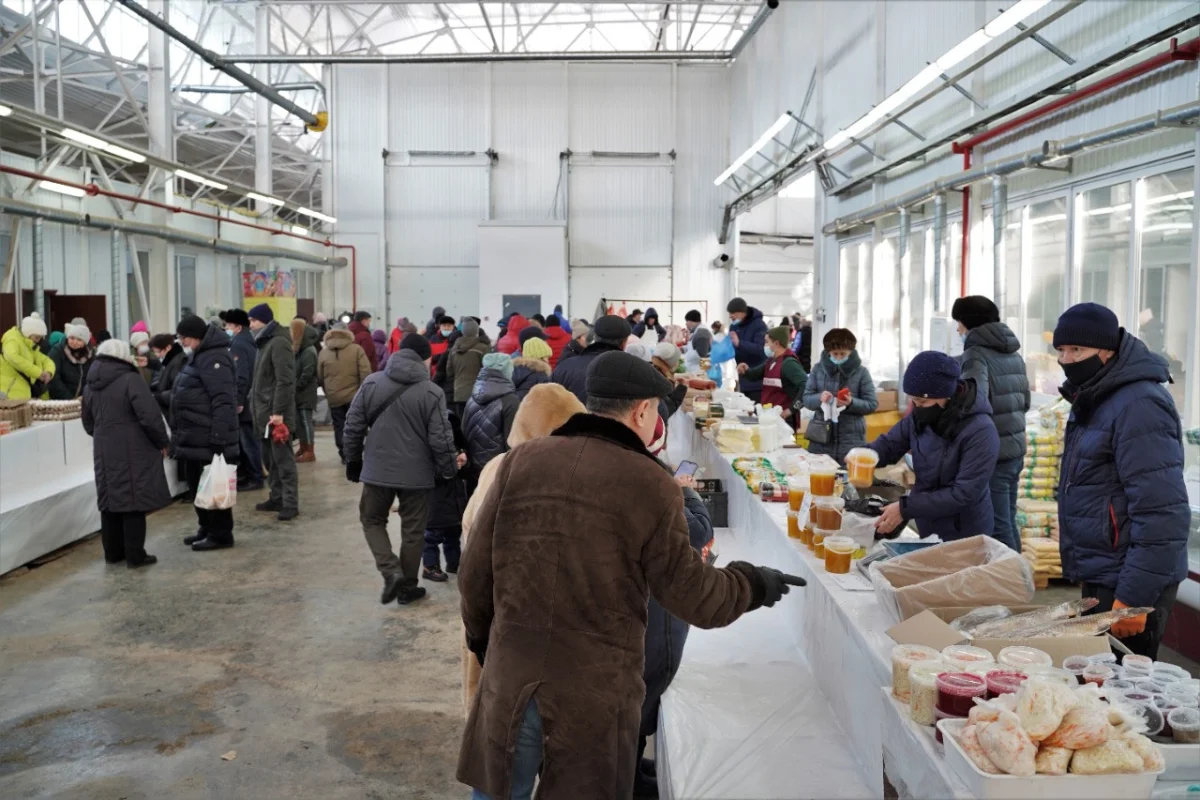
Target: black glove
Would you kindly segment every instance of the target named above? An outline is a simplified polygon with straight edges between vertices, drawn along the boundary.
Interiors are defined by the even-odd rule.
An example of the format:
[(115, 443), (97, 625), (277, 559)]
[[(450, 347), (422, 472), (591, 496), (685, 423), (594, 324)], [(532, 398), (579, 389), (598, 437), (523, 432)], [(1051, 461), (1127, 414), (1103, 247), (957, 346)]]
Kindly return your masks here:
[(763, 607), (771, 607), (790, 591), (790, 585), (805, 586), (806, 582), (801, 578), (785, 574), (772, 568), (755, 566), (747, 562), (737, 561), (729, 564), (728, 568), (736, 570), (746, 576), (751, 588), (751, 600), (748, 611)]
[(355, 483), (359, 482), (363, 466), (363, 462), (360, 459), (355, 461), (347, 462), (345, 466), (346, 476), (349, 481)]
[(466, 640), (467, 648), (475, 655), (481, 668), (484, 664), (487, 646), (487, 638), (475, 639), (467, 634)]

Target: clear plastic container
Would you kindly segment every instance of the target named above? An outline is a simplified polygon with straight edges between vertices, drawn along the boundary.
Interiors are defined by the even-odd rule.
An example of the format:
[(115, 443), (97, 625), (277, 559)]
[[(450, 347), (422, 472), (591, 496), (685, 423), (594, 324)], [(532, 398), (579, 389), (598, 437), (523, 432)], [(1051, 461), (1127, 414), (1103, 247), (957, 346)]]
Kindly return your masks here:
[(1188, 707), (1179, 707), (1169, 712), (1168, 722), (1173, 733), (1174, 742), (1185, 744), (1193, 744), (1200, 743), (1200, 709)]
[(1092, 683), (1098, 686), (1102, 686), (1105, 681), (1113, 678), (1115, 673), (1112, 667), (1106, 664), (1091, 664), (1082, 671), (1082, 678), (1085, 683)]
[(879, 461), (879, 454), (869, 448), (854, 448), (848, 452), (845, 460), (848, 473), (848, 482), (857, 488), (868, 488), (873, 485), (876, 466)]
[(1165, 717), (1162, 711), (1152, 702), (1138, 702), (1133, 704), (1134, 708), (1142, 718), (1145, 723), (1147, 728), (1146, 735), (1151, 736), (1157, 735), (1163, 730), (1165, 722)]
[(1117, 656), (1111, 652), (1106, 652), (1086, 657), (1092, 664), (1102, 664), (1110, 666), (1117, 664)]
[(914, 664), (919, 662), (940, 663), (940, 654), (936, 649), (918, 644), (901, 644), (893, 647), (891, 651), (892, 681), (892, 695), (903, 702), (909, 702), (911, 691), (909, 676), (910, 669)]
[(832, 531), (814, 527), (812, 538), (814, 555), (819, 559), (823, 561), (825, 557), (825, 551), (824, 542), (827, 536), (831, 537), (837, 535), (839, 531)]
[(1053, 666), (1053, 658), (1047, 653), (1039, 649), (1025, 646), (1010, 646), (1002, 649), (998, 655), (997, 662), (1001, 665), (1015, 669), (1022, 670), (1030, 666)]
[(1131, 680), (1119, 678), (1115, 678), (1105, 681), (1103, 688), (1116, 692), (1122, 692), (1134, 689), (1135, 685)]
[(1152, 670), (1157, 671), (1164, 671), (1176, 674), (1180, 680), (1188, 680), (1192, 677), (1187, 670), (1174, 664), (1167, 662), (1157, 661), (1153, 663)]
[(1148, 671), (1153, 668), (1153, 660), (1146, 656), (1135, 654), (1124, 655), (1121, 661), (1122, 666), (1127, 668), (1132, 667), (1139, 669), (1144, 669)]
[(1163, 695), (1165, 686), (1152, 680), (1140, 680), (1135, 683), (1135, 687), (1140, 690), (1148, 693), (1152, 695)]
[(802, 504), (809, 487), (809, 477), (807, 471), (802, 473), (790, 475), (787, 482), (788, 489), (789, 509), (797, 513), (801, 508)]
[(831, 574), (848, 574), (850, 570), (852, 555), (857, 546), (854, 540), (848, 537), (835, 536), (828, 536), (823, 542), (825, 571)]
[(936, 724), (938, 722), (945, 719), (964, 719), (964, 717), (944, 712), (939, 708), (935, 708), (935, 739), (940, 744), (944, 744), (941, 726)]
[(1026, 674), (1030, 677), (1059, 682), (1069, 687), (1074, 688), (1079, 685), (1079, 681), (1075, 674), (1065, 669), (1053, 667), (1034, 666), (1025, 670)]
[(832, 531), (841, 531), (845, 504), (845, 500), (841, 497), (815, 497), (810, 506), (810, 514), (814, 528), (820, 528)]
[(786, 514), (787, 516), (787, 525), (788, 537), (803, 540), (802, 529), (799, 524), (798, 511), (788, 510)]
[(1179, 682), (1185, 679), (1174, 672), (1156, 668), (1149, 673), (1147, 679), (1163, 685), (1167, 685)]
[(1179, 701), (1189, 701), (1196, 702), (1200, 697), (1200, 690), (1186, 683), (1181, 682), (1168, 685), (1164, 688), (1164, 695), (1168, 698), (1175, 700), (1182, 705), (1187, 704)]
[(951, 716), (966, 717), (974, 705), (974, 698), (986, 696), (987, 690), (986, 681), (979, 675), (967, 672), (943, 672), (938, 675), (935, 682), (937, 693), (936, 707)]
[(955, 670), (961, 672), (967, 672), (979, 669), (985, 670), (995, 663), (994, 658), (990, 652), (985, 649), (969, 645), (958, 644), (948, 646), (941, 651), (942, 659)]
[(910, 717), (914, 723), (926, 726), (934, 726), (936, 719), (935, 713), (938, 692), (936, 682), (938, 675), (945, 671), (945, 664), (940, 661), (934, 662), (915, 662), (909, 671), (910, 691)]
[(1062, 668), (1075, 676), (1078, 683), (1083, 683), (1083, 672), (1092, 664), (1087, 656), (1079, 655), (1066, 657), (1063, 661)]
[(1122, 676), (1134, 681), (1151, 678), (1151, 671), (1139, 666), (1130, 666), (1122, 669)]
[(814, 497), (832, 497), (835, 493), (836, 476), (838, 469), (836, 462), (829, 463), (823, 460), (811, 465), (809, 470), (810, 492)]
[(1028, 676), (1023, 672), (1013, 669), (1001, 669), (988, 671), (985, 677), (988, 700), (1003, 694), (1015, 693)]

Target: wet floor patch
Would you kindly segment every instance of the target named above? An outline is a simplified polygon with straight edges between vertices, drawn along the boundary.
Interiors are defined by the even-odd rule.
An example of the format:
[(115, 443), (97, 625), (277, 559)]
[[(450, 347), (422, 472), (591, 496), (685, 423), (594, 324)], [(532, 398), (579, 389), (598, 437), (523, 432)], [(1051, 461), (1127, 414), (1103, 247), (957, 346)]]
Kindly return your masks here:
[(402, 795), (410, 799), (426, 795), (412, 792), (428, 791), (431, 797), (440, 797), (448, 785), (455, 785), (454, 770), (462, 735), (463, 721), (460, 716), (409, 708), (396, 708), (364, 714), (333, 713), (320, 718), (327, 730), (327, 752), (358, 775), (383, 780), (398, 786), (410, 787)]

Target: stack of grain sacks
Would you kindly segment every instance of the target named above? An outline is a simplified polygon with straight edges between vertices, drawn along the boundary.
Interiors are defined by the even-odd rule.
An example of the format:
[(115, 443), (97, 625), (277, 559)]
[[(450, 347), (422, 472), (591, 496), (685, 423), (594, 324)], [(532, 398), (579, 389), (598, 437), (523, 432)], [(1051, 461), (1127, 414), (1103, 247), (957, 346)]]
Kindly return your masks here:
[(1060, 400), (1028, 414), (1027, 422), (1027, 450), (1020, 479), (1017, 522), (1021, 534), (1023, 555), (1034, 565), (1035, 583), (1039, 588), (1045, 586), (1050, 578), (1060, 578), (1062, 573), (1058, 550), (1059, 527), (1057, 509), (1057, 489), (1064, 443), (1065, 424), (1071, 407), (1064, 401)]

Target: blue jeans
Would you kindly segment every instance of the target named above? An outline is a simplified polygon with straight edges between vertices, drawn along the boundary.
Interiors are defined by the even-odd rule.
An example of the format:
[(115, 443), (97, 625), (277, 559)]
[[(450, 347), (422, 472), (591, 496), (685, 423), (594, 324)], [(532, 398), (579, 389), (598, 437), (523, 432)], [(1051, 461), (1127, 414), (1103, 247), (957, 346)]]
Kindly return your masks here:
[(1023, 458), (1017, 458), (998, 461), (989, 483), (989, 487), (994, 516), (993, 537), (1002, 542), (1017, 552), (1021, 552), (1021, 541), (1016, 522), (1016, 513), (1019, 479), (1023, 466)]
[[(512, 762), (511, 800), (530, 800), (543, 758), (542, 723), (535, 701), (531, 699), (526, 708), (523, 720), (519, 730)], [(493, 800), (489, 796), (475, 788), (471, 800)]]

